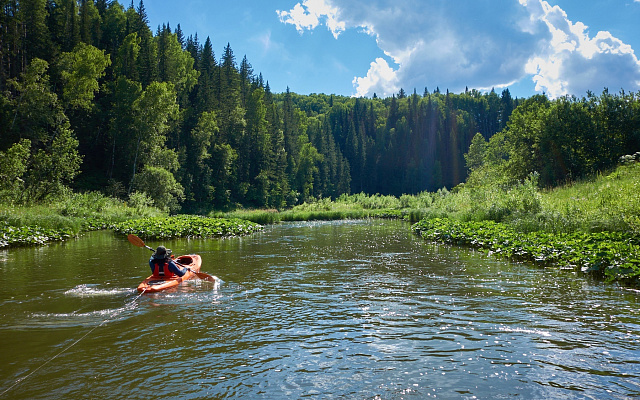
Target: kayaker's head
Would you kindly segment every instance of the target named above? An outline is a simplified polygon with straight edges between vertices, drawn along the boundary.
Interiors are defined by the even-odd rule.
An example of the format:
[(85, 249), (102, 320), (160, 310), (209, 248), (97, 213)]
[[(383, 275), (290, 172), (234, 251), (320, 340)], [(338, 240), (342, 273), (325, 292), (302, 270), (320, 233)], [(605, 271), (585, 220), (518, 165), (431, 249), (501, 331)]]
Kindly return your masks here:
[(169, 258), (171, 253), (171, 249), (167, 249), (163, 246), (158, 246), (156, 250), (152, 256), (156, 259), (162, 259)]

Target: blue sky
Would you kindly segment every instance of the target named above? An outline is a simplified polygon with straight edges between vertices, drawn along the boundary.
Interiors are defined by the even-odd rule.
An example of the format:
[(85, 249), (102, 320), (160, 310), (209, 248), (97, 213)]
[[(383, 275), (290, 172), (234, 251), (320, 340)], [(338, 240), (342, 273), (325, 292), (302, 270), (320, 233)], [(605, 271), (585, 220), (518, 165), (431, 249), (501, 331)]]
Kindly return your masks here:
[(525, 97), (544, 92), (551, 97), (573, 94), (582, 97), (588, 89), (599, 95), (605, 86), (611, 91), (640, 91), (640, 0), (298, 0), (246, 0), (224, 1), (198, 0), (148, 0), (144, 2), (152, 30), (166, 22), (173, 28), (179, 23), (186, 36), (197, 34), (201, 44), (209, 35), (218, 59), (229, 42), (239, 64), (245, 54), (256, 73), (261, 72), (274, 92), (292, 91), (300, 94), (321, 93), (351, 96), (389, 96), (402, 88), (407, 92), (441, 89), (459, 93), (466, 88), (487, 91), (493, 88), (499, 93), (507, 86), (514, 96)]

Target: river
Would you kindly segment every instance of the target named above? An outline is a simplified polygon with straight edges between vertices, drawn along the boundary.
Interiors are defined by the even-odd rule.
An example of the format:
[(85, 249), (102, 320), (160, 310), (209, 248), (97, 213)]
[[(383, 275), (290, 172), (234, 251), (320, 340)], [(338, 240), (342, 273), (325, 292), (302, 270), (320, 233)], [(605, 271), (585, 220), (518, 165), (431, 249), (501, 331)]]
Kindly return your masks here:
[(202, 271), (219, 277), (221, 282), (189, 281), (173, 292), (139, 295), (134, 287), (150, 272), (147, 263), (150, 252), (109, 231), (95, 232), (64, 243), (0, 251), (0, 340), (3, 360), (0, 364), (0, 398), (15, 399), (87, 398), (172, 399), (286, 399), (311, 398), (334, 399), (488, 399), (511, 398), (540, 399), (622, 399), (640, 396), (640, 292), (570, 274), (509, 262), (473, 250), (427, 243), (411, 234), (407, 222), (365, 219), (361, 221), (283, 223), (247, 237), (211, 240), (146, 241), (150, 246), (165, 245), (178, 254), (198, 253), (203, 257)]

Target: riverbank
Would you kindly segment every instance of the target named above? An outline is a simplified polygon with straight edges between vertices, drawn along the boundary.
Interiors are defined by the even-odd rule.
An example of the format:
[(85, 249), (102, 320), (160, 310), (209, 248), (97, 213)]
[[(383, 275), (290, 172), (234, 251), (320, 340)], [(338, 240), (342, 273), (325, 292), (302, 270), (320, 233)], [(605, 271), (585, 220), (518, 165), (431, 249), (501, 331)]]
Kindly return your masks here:
[(411, 210), (419, 208), (431, 203), (430, 193), (426, 193), (414, 196), (404, 195), (400, 198), (392, 196), (358, 194), (350, 195), (343, 195), (333, 201), (329, 199), (321, 199), (311, 202), (307, 202), (284, 211), (272, 210), (237, 210), (225, 213), (213, 213), (209, 216), (244, 219), (264, 225), (278, 223), (284, 221), (340, 220), (345, 219), (390, 218), (403, 218), (411, 214)]
[(629, 286), (640, 286), (640, 239), (636, 235), (618, 232), (595, 232), (591, 233), (577, 232), (569, 234), (554, 234), (542, 232), (523, 233), (506, 224), (489, 221), (472, 221), (464, 222), (448, 219), (436, 219), (420, 221), (412, 227), (413, 232), (429, 241), (474, 247), (493, 255), (530, 263), (537, 266), (558, 268), (586, 274), (611, 281), (617, 281)]
[(105, 229), (111, 229), (119, 233), (127, 234), (132, 233), (144, 238), (197, 237), (221, 237), (246, 235), (262, 228), (258, 224), (243, 220), (220, 218), (209, 218), (183, 215), (171, 216), (153, 207), (145, 195), (133, 195), (128, 203), (93, 192), (81, 194), (70, 193), (52, 200), (47, 204), (23, 206), (0, 204), (0, 249), (4, 248), (29, 245), (42, 245), (50, 242), (63, 241), (89, 231)]
[(414, 232), (427, 240), (475, 247), (496, 255), (529, 262), (535, 265), (565, 269), (632, 286), (640, 286), (640, 171), (640, 163), (632, 162), (621, 165), (613, 171), (562, 187), (546, 190), (537, 190), (536, 175), (531, 175), (527, 180), (506, 187), (490, 183), (464, 185), (440, 198), (424, 211), (424, 219), (413, 227)]

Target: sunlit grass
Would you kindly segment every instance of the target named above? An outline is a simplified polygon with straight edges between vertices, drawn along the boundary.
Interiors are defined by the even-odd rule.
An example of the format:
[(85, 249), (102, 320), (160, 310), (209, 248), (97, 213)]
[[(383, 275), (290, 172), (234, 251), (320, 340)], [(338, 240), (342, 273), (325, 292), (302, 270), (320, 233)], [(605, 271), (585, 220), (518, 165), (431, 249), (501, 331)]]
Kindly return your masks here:
[(543, 193), (541, 204), (543, 211), (555, 216), (557, 220), (564, 221), (568, 228), (590, 232), (605, 231), (632, 231), (640, 234), (640, 163), (636, 163), (619, 167), (613, 172), (606, 175), (600, 175), (590, 180), (580, 182)]
[(107, 197), (97, 192), (78, 194), (69, 192), (57, 197), (48, 199), (46, 203), (28, 205), (0, 204), (0, 247), (29, 244), (41, 244), (50, 241), (61, 240), (78, 235), (84, 231), (109, 228), (115, 223), (135, 218), (167, 215), (153, 207), (149, 206), (144, 200), (144, 196), (133, 196), (129, 204), (117, 199)]

